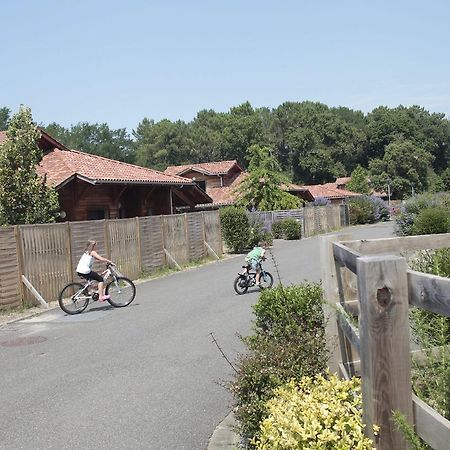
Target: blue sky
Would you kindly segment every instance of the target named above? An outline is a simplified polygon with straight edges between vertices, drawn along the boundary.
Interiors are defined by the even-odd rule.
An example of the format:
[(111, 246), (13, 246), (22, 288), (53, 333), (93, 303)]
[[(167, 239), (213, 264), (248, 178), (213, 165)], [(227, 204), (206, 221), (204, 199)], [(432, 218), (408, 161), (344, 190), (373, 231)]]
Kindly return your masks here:
[(143, 118), (191, 121), (202, 108), (224, 112), (248, 100), (253, 106), (274, 108), (286, 101), (319, 101), (331, 106), (343, 106), (368, 112), (380, 105), (392, 106), (417, 104), (432, 112), (450, 113), (450, 2), (445, 1), (283, 0), (208, 0), (130, 0), (126, 1), (80, 0), (17, 0), (1, 2), (0, 35), (2, 45), (0, 80), (0, 107), (7, 106), (15, 113), (21, 103), (30, 106), (37, 122), (47, 124), (54, 121), (66, 127), (79, 122), (106, 123), (113, 128), (134, 129)]

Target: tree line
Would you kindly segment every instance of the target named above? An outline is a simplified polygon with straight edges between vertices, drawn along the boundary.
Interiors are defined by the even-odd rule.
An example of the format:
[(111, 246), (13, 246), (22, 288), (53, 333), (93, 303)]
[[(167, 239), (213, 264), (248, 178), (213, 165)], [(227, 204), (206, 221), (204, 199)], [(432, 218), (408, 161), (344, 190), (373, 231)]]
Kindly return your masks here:
[[(322, 103), (305, 101), (301, 102), (286, 102), (275, 108), (255, 108), (248, 102), (232, 108), (226, 113), (202, 109), (191, 122), (163, 120), (159, 121), (144, 118), (130, 134), (125, 128), (112, 129), (106, 124), (78, 123), (67, 128), (55, 123), (39, 125), (67, 147), (163, 171), (169, 165), (236, 159), (243, 168), (248, 168), (251, 147), (268, 148), (288, 180), (300, 184), (320, 184), (333, 181), (338, 177), (355, 175), (355, 179), (369, 180), (369, 189), (386, 190), (388, 185), (393, 198), (404, 198), (413, 192), (450, 190), (450, 122), (443, 113), (431, 113), (419, 106), (389, 108), (381, 105), (368, 114), (345, 107), (329, 107)], [(0, 108), (0, 129), (6, 129), (11, 112), (8, 108)]]

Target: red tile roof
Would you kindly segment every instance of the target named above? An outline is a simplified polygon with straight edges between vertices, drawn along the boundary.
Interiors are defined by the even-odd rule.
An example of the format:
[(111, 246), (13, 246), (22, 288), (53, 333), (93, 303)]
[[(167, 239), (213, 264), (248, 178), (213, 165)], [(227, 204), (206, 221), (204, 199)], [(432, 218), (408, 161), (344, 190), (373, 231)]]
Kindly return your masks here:
[(336, 187), (336, 183), (335, 182), (331, 183), (326, 183), (322, 185), (309, 185), (301, 186), (302, 188), (306, 188), (311, 193), (314, 198), (322, 197), (327, 198), (342, 198), (349, 197), (360, 196), (361, 194), (349, 191), (345, 189), (340, 189)]
[(48, 183), (54, 187), (58, 187), (66, 181), (76, 176), (94, 184), (99, 183), (155, 184), (194, 185), (195, 183), (190, 179), (173, 175), (169, 175), (155, 170), (113, 160), (98, 156), (74, 150), (66, 151), (55, 148), (51, 151), (45, 154), (36, 171), (41, 175), (46, 174)]
[(234, 204), (237, 198), (237, 194), (236, 189), (249, 174), (246, 172), (242, 172), (236, 176), (231, 184), (227, 186), (223, 187), (219, 187), (207, 188), (206, 193), (213, 199), (213, 203), (207, 206), (218, 206), (229, 205)]
[(237, 166), (238, 170), (242, 172), (242, 168), (238, 164), (236, 160), (228, 160), (230, 161), (211, 162), (195, 164), (191, 164), (175, 166), (171, 166), (167, 167), (164, 173), (174, 175), (181, 175), (189, 171), (195, 171), (209, 175), (221, 175), (226, 174), (235, 166)]

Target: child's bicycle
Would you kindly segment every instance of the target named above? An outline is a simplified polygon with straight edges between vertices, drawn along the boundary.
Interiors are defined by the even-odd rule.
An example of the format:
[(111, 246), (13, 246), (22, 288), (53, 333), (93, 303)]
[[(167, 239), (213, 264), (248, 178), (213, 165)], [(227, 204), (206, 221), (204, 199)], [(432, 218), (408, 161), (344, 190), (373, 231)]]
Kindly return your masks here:
[[(81, 313), (86, 309), (90, 301), (96, 301), (100, 298), (98, 292), (92, 289), (92, 285), (97, 282), (88, 279), (84, 284), (75, 282), (71, 283), (64, 287), (59, 296), (59, 304), (62, 310), (68, 314), (72, 315)], [(114, 307), (123, 307), (127, 306), (134, 300), (136, 293), (136, 289), (134, 283), (129, 279), (118, 274), (112, 265), (108, 263), (106, 271), (102, 273), (105, 284), (109, 278), (113, 279), (106, 285), (105, 293), (111, 297), (106, 300)]]
[[(237, 294), (241, 295), (247, 292), (248, 288), (256, 285), (256, 271), (252, 270), (250, 265), (243, 266), (244, 271), (240, 272), (234, 282), (234, 289)], [(262, 289), (270, 289), (273, 285), (273, 276), (269, 272), (265, 271), (259, 262), (260, 275), (261, 274), (259, 287)]]

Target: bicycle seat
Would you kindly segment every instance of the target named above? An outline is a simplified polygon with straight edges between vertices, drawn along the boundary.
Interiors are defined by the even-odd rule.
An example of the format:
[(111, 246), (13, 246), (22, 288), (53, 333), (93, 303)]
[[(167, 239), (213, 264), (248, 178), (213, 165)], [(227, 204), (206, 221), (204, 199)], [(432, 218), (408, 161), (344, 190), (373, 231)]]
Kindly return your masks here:
[(249, 268), (252, 266), (248, 265), (243, 265), (242, 268)]

